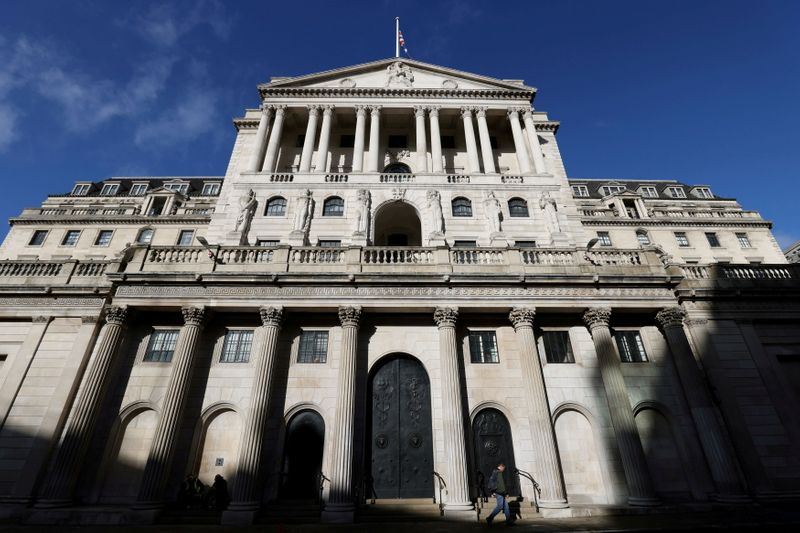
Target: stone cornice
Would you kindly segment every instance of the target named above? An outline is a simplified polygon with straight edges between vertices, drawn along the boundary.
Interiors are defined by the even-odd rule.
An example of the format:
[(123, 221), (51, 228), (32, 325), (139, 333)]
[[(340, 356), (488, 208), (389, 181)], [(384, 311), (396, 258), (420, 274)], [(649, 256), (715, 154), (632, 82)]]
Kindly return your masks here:
[(191, 225), (208, 224), (211, 219), (211, 214), (206, 215), (196, 215), (188, 216), (174, 215), (150, 217), (131, 215), (48, 215), (32, 217), (16, 217), (9, 219), (9, 225), (31, 225), (54, 224), (62, 225), (77, 224), (85, 225), (116, 224), (157, 225), (174, 224)]
[(689, 227), (693, 226), (702, 227), (724, 226), (743, 227), (761, 227), (772, 228), (772, 222), (763, 220), (751, 220), (741, 219), (737, 220), (727, 219), (707, 219), (699, 218), (695, 219), (677, 218), (636, 219), (606, 218), (600, 217), (582, 216), (581, 221), (583, 225), (592, 226), (630, 226), (646, 228), (650, 226), (685, 226)]
[(453, 89), (431, 88), (387, 88), (309, 87), (259, 87), (261, 98), (314, 97), (351, 97), (384, 98), (388, 97), (399, 98), (417, 98), (421, 97), (439, 99), (465, 98), (470, 99), (483, 99), (490, 98), (508, 100), (517, 99), (524, 99), (530, 101), (535, 95), (535, 90), (489, 89)]

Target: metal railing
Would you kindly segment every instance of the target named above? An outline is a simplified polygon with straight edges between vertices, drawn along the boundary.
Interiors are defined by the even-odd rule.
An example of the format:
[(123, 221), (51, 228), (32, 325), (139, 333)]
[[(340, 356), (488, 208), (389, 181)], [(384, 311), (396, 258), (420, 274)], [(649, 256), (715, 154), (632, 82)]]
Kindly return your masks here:
[(434, 498), (434, 503), (438, 503), (439, 511), (441, 516), (444, 516), (444, 505), (442, 496), (443, 490), (446, 494), (447, 490), (447, 486), (444, 478), (440, 474), (435, 471), (432, 471), (432, 474), (437, 483), (438, 498)]
[(319, 480), (319, 488), (318, 486), (319, 493), (318, 498), (318, 502), (324, 503), (323, 499), (324, 485), (326, 481), (330, 484), (330, 479), (326, 477), (322, 471), (318, 472)]
[(530, 473), (519, 469), (515, 469), (514, 473), (521, 477), (525, 478), (531, 482), (534, 489), (533, 496), (533, 500), (532, 504), (534, 508), (537, 513), (539, 512), (539, 499), (541, 496), (541, 489), (539, 485)]

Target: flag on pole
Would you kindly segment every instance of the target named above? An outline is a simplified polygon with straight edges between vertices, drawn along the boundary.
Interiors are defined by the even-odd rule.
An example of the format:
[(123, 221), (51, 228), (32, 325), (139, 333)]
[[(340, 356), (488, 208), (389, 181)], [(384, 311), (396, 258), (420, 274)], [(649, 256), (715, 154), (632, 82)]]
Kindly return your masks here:
[(406, 47), (406, 44), (404, 39), (402, 33), (399, 28), (399, 17), (397, 23), (397, 47), (396, 45), (397, 52), (396, 57), (399, 57), (399, 49), (402, 48), (405, 53), (407, 57), (411, 57)]

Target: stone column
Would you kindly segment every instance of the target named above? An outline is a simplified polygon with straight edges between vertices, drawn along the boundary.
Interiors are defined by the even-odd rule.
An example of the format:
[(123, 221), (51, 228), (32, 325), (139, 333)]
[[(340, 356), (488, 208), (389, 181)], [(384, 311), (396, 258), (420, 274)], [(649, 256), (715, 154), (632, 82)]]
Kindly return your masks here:
[(656, 318), (663, 330), (672, 355), (672, 359), (683, 388), (698, 435), (718, 492), (717, 498), (723, 501), (741, 502), (749, 499), (739, 480), (737, 466), (731, 449), (719, 420), (709, 391), (704, 381), (683, 328), (685, 312), (682, 308), (676, 306), (663, 309), (656, 314)]
[(329, 496), (322, 518), (326, 522), (353, 522), (355, 507), (353, 497), (353, 479), (352, 472), (355, 418), (356, 366), (358, 343), (358, 329), (361, 316), (361, 308), (357, 306), (339, 307), (339, 317), (342, 327), (342, 346), (338, 372), (336, 412), (333, 436), (330, 489)]
[(160, 508), (162, 504), (164, 489), (170, 469), (184, 408), (189, 394), (192, 376), (195, 365), (196, 348), (206, 314), (205, 308), (183, 307), (182, 312), (185, 324), (180, 332), (171, 364), (172, 369), (165, 396), (162, 403), (161, 411), (134, 508), (143, 510)]
[(323, 119), (321, 129), (315, 168), (315, 172), (326, 172), (332, 118), (334, 107), (329, 105), (323, 107)]
[(299, 169), (300, 172), (309, 172), (311, 166), (312, 158), (316, 136), (317, 126), (319, 110), (319, 106), (309, 105), (308, 108), (309, 113), (300, 162)]
[(261, 171), (265, 153), (266, 145), (266, 140), (269, 129), (269, 124), (272, 113), (272, 108), (262, 104), (261, 108), (262, 112), (253, 146), (251, 157), (248, 166), (248, 171), (253, 172), (257, 172)]
[(508, 109), (508, 116), (512, 130), (512, 134), (515, 146), (515, 150), (521, 173), (526, 174), (531, 173), (531, 165), (524, 139), (519, 119), (519, 110), (514, 108)]
[(439, 330), (440, 367), (442, 386), (442, 419), (444, 438), (444, 446), (447, 456), (447, 474), (445, 478), (448, 489), (448, 497), (444, 513), (456, 514), (473, 511), (473, 505), (470, 498), (467, 465), (464, 417), (462, 402), (456, 333), (455, 328), (458, 315), (458, 308), (438, 307), (434, 313), (434, 318)]
[(484, 172), (488, 174), (492, 174), (496, 173), (493, 156), (493, 152), (486, 117), (486, 107), (477, 108), (476, 117), (477, 115), (478, 128)]
[(464, 129), (465, 138), (468, 156), (469, 168), (469, 173), (480, 173), (480, 165), (478, 151), (472, 119), (472, 109), (468, 107), (461, 107), (461, 113)]
[(629, 492), (628, 504), (638, 506), (652, 506), (660, 503), (653, 488), (648, 467), (621, 370), (621, 363), (616, 351), (609, 327), (611, 309), (603, 307), (589, 308), (583, 315), (583, 319), (590, 331), (594, 343), (603, 382), (607, 398), (612, 425), (620, 452)]
[(431, 136), (432, 169), (433, 173), (443, 173), (442, 158), (441, 137), (438, 116), (439, 110), (439, 106), (433, 106), (429, 108), (429, 116)]
[(369, 149), (367, 163), (367, 172), (377, 172), (379, 164), (380, 121), (380, 106), (373, 106), (369, 109), (371, 110), (370, 134)]
[(127, 312), (125, 307), (111, 306), (106, 311), (105, 322), (96, 345), (96, 354), (84, 379), (84, 386), (75, 402), (51, 471), (48, 476), (37, 507), (52, 507), (69, 504), (83, 464), (94, 427), (104, 400), (114, 379), (117, 353), (123, 337)]
[(266, 436), (272, 380), (283, 313), (283, 307), (263, 307), (259, 310), (262, 322), (259, 349), (253, 360), (254, 371), (248, 410), (246, 414), (239, 447), (237, 470), (232, 489), (232, 501), (222, 518), (223, 525), (251, 525), (261, 504), (261, 496), (263, 492), (262, 475), (263, 444)]
[(367, 107), (359, 105), (355, 107), (356, 113), (356, 123), (352, 163), (352, 172), (362, 172), (363, 170), (364, 149), (365, 141), (365, 120)]
[(415, 106), (416, 140), (417, 164), (417, 172), (428, 173), (427, 156), (427, 147), (425, 125), (425, 106)]
[(544, 174), (547, 172), (541, 148), (533, 119), (531, 109), (526, 109), (523, 114), (523, 118), (533, 159), (534, 167), (537, 174)]
[(548, 401), (542, 367), (533, 330), (533, 320), (535, 316), (535, 308), (513, 308), (508, 317), (513, 324), (522, 352), (522, 373), (536, 466), (534, 477), (541, 482), (541, 506), (547, 508), (563, 508), (568, 506), (565, 489), (558, 457), (556, 439)]
[(286, 106), (284, 105), (273, 106), (275, 113), (275, 117), (269, 139), (268, 145), (264, 162), (263, 171), (270, 173), (275, 171), (277, 156), (280, 145), (285, 114)]

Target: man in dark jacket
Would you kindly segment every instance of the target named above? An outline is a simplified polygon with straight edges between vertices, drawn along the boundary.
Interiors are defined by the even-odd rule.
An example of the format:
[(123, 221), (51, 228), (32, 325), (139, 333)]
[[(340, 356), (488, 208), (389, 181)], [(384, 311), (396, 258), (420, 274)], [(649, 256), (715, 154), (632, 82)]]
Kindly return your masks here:
[(506, 519), (505, 523), (509, 526), (515, 524), (511, 517), (509, 506), (507, 500), (507, 491), (503, 474), (505, 470), (505, 464), (501, 462), (493, 471), (489, 479), (488, 485), (488, 489), (496, 499), (496, 506), (486, 519), (488, 525), (491, 526), (495, 516), (502, 511)]

